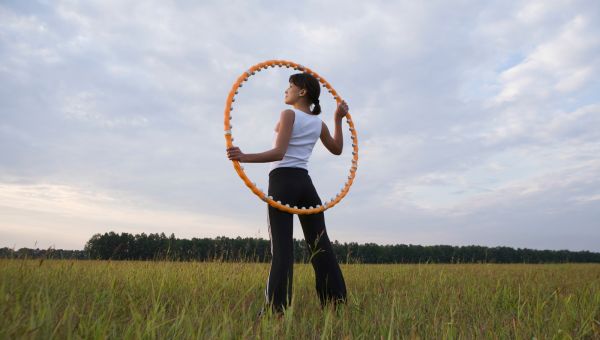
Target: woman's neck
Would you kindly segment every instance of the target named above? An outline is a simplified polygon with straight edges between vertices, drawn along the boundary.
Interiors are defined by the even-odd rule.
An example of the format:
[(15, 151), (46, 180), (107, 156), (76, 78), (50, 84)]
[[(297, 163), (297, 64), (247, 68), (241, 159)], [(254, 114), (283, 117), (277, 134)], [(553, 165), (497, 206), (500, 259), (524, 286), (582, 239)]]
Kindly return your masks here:
[(309, 106), (304, 103), (297, 103), (292, 106), (296, 109), (310, 114), (311, 113), (310, 110)]

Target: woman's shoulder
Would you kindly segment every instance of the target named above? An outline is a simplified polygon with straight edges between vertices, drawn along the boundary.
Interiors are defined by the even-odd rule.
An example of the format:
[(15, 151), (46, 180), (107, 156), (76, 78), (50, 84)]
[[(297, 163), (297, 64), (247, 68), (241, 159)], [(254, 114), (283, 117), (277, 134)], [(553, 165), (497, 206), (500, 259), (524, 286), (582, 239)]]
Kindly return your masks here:
[(290, 109), (286, 109), (282, 111), (280, 117), (280, 122), (284, 122), (287, 124), (293, 124), (295, 120), (296, 115), (294, 111)]
[(275, 126), (274, 130), (277, 134), (279, 131), (280, 126), (283, 120), (286, 125), (289, 121), (289, 123), (293, 124), (295, 120), (295, 111), (290, 109), (283, 109), (280, 114), (280, 118), (277, 122)]
[(294, 119), (296, 115), (295, 110), (289, 109), (286, 109), (282, 110), (280, 115), (281, 119)]

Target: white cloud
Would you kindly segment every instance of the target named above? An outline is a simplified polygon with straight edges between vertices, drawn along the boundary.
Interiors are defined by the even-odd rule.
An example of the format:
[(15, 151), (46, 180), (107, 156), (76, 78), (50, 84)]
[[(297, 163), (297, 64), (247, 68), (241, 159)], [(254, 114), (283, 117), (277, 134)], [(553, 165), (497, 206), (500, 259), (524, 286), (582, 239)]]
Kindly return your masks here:
[(214, 237), (225, 234), (246, 234), (249, 226), (242, 221), (226, 217), (173, 209), (172, 207), (158, 206), (154, 203), (145, 201), (139, 197), (128, 197), (120, 193), (98, 192), (92, 189), (53, 184), (28, 184), (0, 183), (0, 212), (3, 217), (0, 221), (0, 234), (5, 233), (12, 235), (23, 234), (32, 236), (29, 245), (38, 240), (38, 246), (45, 247), (51, 246), (80, 248), (95, 233), (100, 233), (114, 229), (118, 231), (131, 233), (154, 232), (176, 233), (180, 237)]
[(565, 24), (559, 35), (537, 46), (531, 54), (521, 63), (503, 72), (501, 76), (502, 90), (494, 100), (498, 103), (513, 101), (527, 97), (528, 101), (537, 100), (544, 100), (551, 96), (576, 91), (586, 84), (597, 71), (600, 64), (600, 58), (598, 53), (600, 49), (600, 38), (592, 32), (596, 28), (590, 25), (591, 17), (581, 14), (573, 18)]

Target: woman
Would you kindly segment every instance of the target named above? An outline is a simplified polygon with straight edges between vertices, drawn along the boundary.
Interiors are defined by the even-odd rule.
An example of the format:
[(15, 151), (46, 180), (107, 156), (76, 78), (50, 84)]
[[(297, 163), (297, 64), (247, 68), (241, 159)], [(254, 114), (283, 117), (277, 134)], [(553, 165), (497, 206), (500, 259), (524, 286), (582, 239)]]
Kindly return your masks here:
[[(320, 84), (315, 77), (307, 73), (299, 73), (289, 76), (289, 86), (285, 92), (285, 103), (294, 108), (282, 111), (278, 122), (275, 127), (275, 136), (272, 149), (261, 153), (245, 154), (237, 147), (227, 148), (228, 159), (241, 162), (254, 163), (272, 162), (269, 177), (268, 195), (274, 199), (290, 206), (305, 207), (323, 205), (308, 173), (307, 163), (318, 138), (332, 154), (340, 155), (343, 149), (342, 120), (348, 109), (347, 104), (343, 101), (339, 104), (335, 113), (335, 130), (333, 138), (326, 125), (318, 116), (322, 112), (319, 104)], [(293, 251), (293, 215), (279, 210), (268, 205), (268, 220), (271, 243), (272, 262), (265, 292), (266, 305), (272, 308), (273, 312), (281, 314), (291, 304), (294, 260)], [(316, 277), (316, 289), (323, 309), (328, 302), (339, 303), (346, 303), (346, 286), (326, 231), (323, 211), (317, 214), (299, 215), (305, 239), (311, 250), (311, 261)], [(311, 111), (310, 105), (315, 105)], [(259, 315), (265, 313), (263, 309)]]

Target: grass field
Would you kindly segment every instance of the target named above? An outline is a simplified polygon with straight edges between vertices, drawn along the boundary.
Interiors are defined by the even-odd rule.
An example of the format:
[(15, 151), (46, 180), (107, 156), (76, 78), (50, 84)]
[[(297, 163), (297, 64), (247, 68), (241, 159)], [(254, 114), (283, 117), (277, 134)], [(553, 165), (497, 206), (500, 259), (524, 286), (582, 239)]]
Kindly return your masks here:
[(233, 338), (366, 339), (413, 338), (429, 339), (448, 338), (585, 338), (600, 339), (600, 264), (515, 265), (481, 264), (341, 265), (348, 289), (348, 304), (338, 311), (331, 309), (321, 310), (314, 286), (314, 274), (309, 264), (296, 264), (294, 270), (294, 302), (282, 319), (270, 315), (257, 320), (256, 315), (263, 302), (269, 264), (243, 263), (112, 262), (108, 261), (26, 260), (0, 260), (0, 338), (196, 338)]

